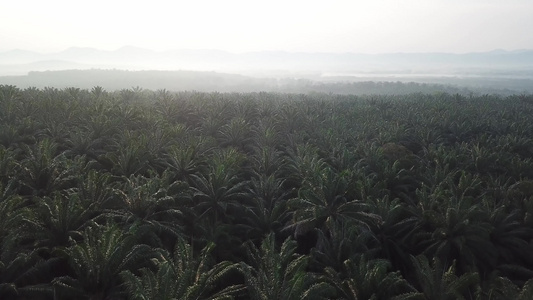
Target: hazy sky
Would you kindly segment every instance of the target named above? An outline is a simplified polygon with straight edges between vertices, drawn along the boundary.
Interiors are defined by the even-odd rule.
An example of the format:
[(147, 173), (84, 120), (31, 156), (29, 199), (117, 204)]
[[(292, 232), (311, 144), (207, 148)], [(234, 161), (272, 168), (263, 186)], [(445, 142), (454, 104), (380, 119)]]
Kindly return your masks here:
[(181, 1), (161, 0), (139, 1), (95, 0), (89, 1), (57, 0), (0, 0), (0, 51), (15, 49), (33, 50), (42, 52), (59, 51), (74, 46), (112, 50), (128, 45), (158, 50), (179, 49), (218, 49), (236, 52), (267, 50), (318, 52), (349, 52), (372, 53), (395, 52), (449, 52), (460, 53), (502, 49), (511, 50), (533, 48), (533, 0), (326, 0), (322, 1), (306, 0), (197, 0)]

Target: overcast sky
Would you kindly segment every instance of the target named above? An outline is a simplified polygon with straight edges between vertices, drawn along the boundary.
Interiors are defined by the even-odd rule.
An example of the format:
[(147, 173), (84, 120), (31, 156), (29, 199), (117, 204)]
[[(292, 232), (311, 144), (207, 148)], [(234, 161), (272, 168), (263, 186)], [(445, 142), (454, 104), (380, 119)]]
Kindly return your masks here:
[(216, 49), (238, 52), (269, 50), (316, 52), (346, 52), (369, 53), (402, 52), (449, 52), (458, 53), (488, 51), (496, 49), (514, 50), (521, 49), (533, 49), (533, 0), (326, 0), (322, 1), (306, 0), (197, 0), (181, 1), (159, 0), (141, 1), (93, 0), (89, 1), (57, 0), (0, 0), (0, 51), (22, 49), (43, 52), (60, 51), (73, 46), (112, 50), (128, 45), (158, 50), (181, 49)]

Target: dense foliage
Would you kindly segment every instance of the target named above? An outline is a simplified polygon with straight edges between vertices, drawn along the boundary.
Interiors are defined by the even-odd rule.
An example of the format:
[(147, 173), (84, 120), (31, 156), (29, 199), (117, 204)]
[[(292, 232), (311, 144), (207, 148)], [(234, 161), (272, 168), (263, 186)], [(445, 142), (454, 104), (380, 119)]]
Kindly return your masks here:
[(396, 96), (305, 95), (264, 93), (235, 94), (153, 91), (134, 88), (109, 93), (98, 86), (89, 91), (76, 88), (21, 89), (5, 85), (0, 87), (0, 299), (433, 299), (533, 299), (533, 97), (527, 95), (467, 97), (440, 93)]

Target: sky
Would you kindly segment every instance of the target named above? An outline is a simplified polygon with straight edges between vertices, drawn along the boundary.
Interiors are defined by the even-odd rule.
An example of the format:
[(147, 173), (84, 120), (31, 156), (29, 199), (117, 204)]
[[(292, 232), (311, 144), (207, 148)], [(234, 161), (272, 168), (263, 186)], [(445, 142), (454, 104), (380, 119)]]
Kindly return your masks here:
[(124, 46), (134, 46), (160, 51), (175, 49), (217, 49), (237, 53), (257, 51), (387, 53), (396, 52), (439, 52), (460, 53), (489, 51), (497, 49), (512, 50), (533, 49), (533, 0), (321, 0), (196, 0), (182, 1), (159, 0), (141, 1), (95, 0), (89, 1), (55, 0), (0, 0), (0, 51), (20, 49), (45, 53), (65, 50), (70, 47), (90, 47), (105, 50), (114, 50)]

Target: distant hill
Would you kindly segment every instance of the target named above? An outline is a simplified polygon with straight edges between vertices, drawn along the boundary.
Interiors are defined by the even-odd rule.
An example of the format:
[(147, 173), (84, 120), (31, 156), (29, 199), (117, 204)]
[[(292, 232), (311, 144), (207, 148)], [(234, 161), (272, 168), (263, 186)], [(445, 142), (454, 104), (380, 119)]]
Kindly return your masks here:
[(386, 74), (401, 75), (424, 74), (456, 76), (484, 76), (488, 74), (492, 76), (515, 76), (533, 78), (533, 50), (506, 51), (498, 50), (488, 52), (459, 54), (441, 53), (396, 53), (374, 54), (342, 53), (297, 53), (268, 51), (237, 54), (218, 50), (186, 50), (156, 51), (134, 47), (125, 47), (112, 51), (107, 51), (90, 48), (73, 47), (57, 53), (41, 53), (19, 50), (14, 50), (0, 53), (0, 75), (24, 75), (31, 71), (41, 71), (66, 69), (65, 64), (77, 65), (81, 69), (97, 68), (135, 70), (187, 70), (224, 72), (254, 75), (266, 72), (274, 76), (295, 75), (301, 77), (334, 73), (339, 74)]
[(74, 70), (31, 72), (27, 75), (19, 76), (0, 76), (0, 85), (14, 85), (21, 88), (34, 87), (42, 88), (47, 87), (65, 88), (70, 87), (76, 87), (90, 89), (95, 86), (100, 86), (110, 91), (137, 87), (153, 90), (164, 89), (172, 91), (194, 90), (208, 92), (214, 91), (223, 92), (258, 92), (262, 91), (273, 92), (306, 93), (371, 94), (399, 94), (444, 92), (452, 94), (458, 93), (462, 95), (496, 93), (505, 95), (524, 92), (533, 93), (533, 80), (517, 80), (509, 81), (482, 79), (433, 78), (433, 82), (423, 83), (407, 79), (390, 81), (385, 77), (373, 77), (365, 80), (361, 78), (357, 80), (352, 78), (334, 77), (327, 79), (317, 80), (297, 78), (289, 78), (255, 77), (233, 74), (214, 72), (186, 71), (133, 71), (92, 69), (90, 70)]
[(129, 88), (137, 86), (148, 89), (193, 90), (212, 91), (255, 90), (259, 88), (266, 89), (268, 84), (267, 81), (239, 75), (210, 72), (186, 71), (136, 71), (90, 69), (92, 70), (70, 70), (35, 72), (31, 72), (27, 75), (21, 76), (6, 76), (0, 77), (0, 84), (16, 85), (23, 88), (32, 86), (41, 88), (49, 86), (58, 88), (73, 87), (77, 87), (90, 89), (95, 86), (101, 86), (108, 90), (115, 90)]

